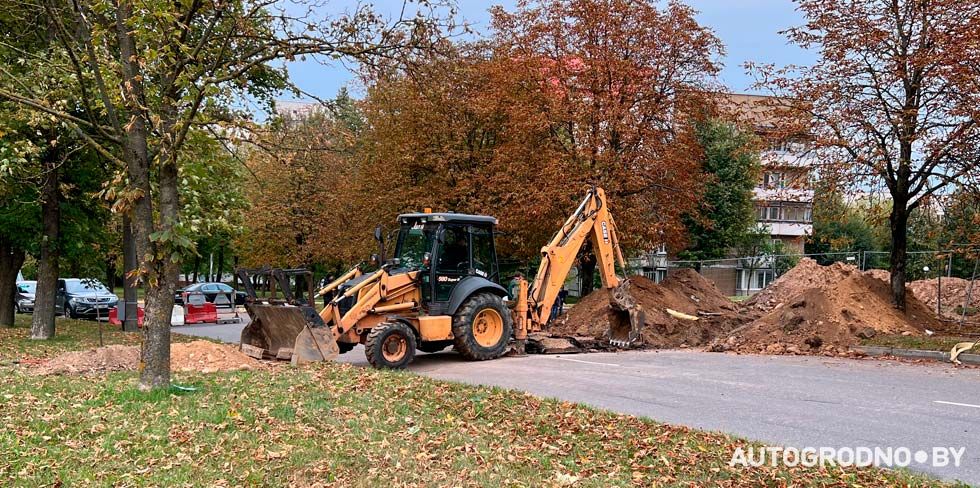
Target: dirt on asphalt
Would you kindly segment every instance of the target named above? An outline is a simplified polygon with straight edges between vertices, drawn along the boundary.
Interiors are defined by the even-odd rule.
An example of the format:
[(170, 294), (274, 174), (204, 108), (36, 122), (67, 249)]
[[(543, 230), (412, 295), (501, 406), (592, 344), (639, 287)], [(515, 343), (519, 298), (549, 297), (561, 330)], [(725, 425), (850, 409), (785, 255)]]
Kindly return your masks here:
[[(68, 374), (100, 374), (116, 371), (128, 371), (137, 369), (140, 357), (139, 347), (133, 346), (112, 345), (83, 351), (74, 351), (62, 354), (42, 363), (33, 369), (33, 373), (39, 375)], [(176, 371), (194, 371), (208, 373), (219, 371), (251, 370), (265, 367), (261, 362), (243, 354), (234, 346), (199, 340), (187, 343), (176, 343), (171, 345), (171, 370)]]
[[(631, 294), (644, 309), (646, 319), (640, 333), (642, 347), (660, 348), (689, 347), (703, 345), (737, 326), (738, 318), (735, 304), (717, 290), (715, 286), (692, 269), (680, 269), (670, 274), (660, 285), (642, 276), (631, 277)], [(556, 320), (547, 330), (550, 335), (560, 337), (588, 337), (603, 343), (615, 313), (610, 307), (610, 291), (598, 290), (585, 297), (571, 308), (568, 313)], [(667, 309), (698, 318), (698, 320), (686, 320), (668, 314)]]
[(790, 270), (768, 287), (743, 304), (741, 314), (749, 323), (734, 330), (727, 336), (716, 340), (710, 346), (710, 350), (778, 354), (786, 353), (803, 354), (808, 353), (845, 354), (848, 347), (878, 334), (921, 335), (926, 329), (935, 330), (939, 324), (935, 314), (912, 294), (908, 296), (906, 313), (902, 313), (892, 306), (889, 285), (871, 274), (863, 272), (854, 266), (841, 263), (823, 266), (805, 257), (797, 266)]

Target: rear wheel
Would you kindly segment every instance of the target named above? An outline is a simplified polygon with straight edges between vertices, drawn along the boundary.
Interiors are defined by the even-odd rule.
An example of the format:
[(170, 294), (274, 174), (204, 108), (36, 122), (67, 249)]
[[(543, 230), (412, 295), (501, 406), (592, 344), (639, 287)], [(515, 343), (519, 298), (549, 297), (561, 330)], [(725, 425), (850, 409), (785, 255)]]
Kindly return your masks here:
[(374, 327), (368, 335), (365, 342), (365, 352), (368, 362), (376, 368), (399, 369), (406, 367), (414, 358), (416, 347), (416, 340), (414, 332), (409, 326), (399, 322), (386, 322)]
[(472, 360), (482, 360), (493, 359), (503, 355), (512, 334), (513, 326), (513, 318), (499, 296), (489, 293), (481, 293), (470, 297), (459, 309), (453, 318), (452, 330), (454, 337), (454, 346), (465, 358)]

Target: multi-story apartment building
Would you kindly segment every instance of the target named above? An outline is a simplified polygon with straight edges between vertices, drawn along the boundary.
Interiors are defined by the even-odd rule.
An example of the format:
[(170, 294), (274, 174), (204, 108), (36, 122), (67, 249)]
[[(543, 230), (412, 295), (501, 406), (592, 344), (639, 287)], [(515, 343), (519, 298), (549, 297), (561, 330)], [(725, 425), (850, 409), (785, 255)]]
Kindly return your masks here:
[[(773, 249), (782, 254), (803, 254), (806, 236), (812, 233), (813, 192), (810, 179), (812, 166), (806, 136), (787, 138), (779, 131), (778, 121), (772, 115), (772, 103), (775, 99), (766, 96), (739, 94), (724, 94), (722, 105), (734, 114), (744, 126), (751, 128), (764, 144), (760, 157), (763, 169), (760, 179), (753, 191), (756, 210), (756, 223), (770, 234)], [(739, 251), (732, 249), (732, 259), (717, 263), (711, 263), (711, 277), (723, 292), (740, 295), (751, 294), (765, 287), (775, 278), (771, 258), (739, 259)], [(660, 281), (669, 270), (666, 249), (661, 248), (631, 259), (631, 265), (648, 277)]]
[[(764, 144), (760, 157), (762, 165), (762, 174), (753, 194), (756, 208), (756, 225), (765, 228), (771, 237), (775, 252), (783, 254), (803, 254), (806, 237), (812, 233), (813, 191), (811, 181), (812, 160), (810, 154), (806, 135), (787, 136), (781, 129), (772, 109), (774, 98), (756, 95), (729, 94), (725, 97), (744, 125), (751, 128)], [(751, 294), (767, 286), (775, 277), (772, 266), (766, 266), (769, 259), (757, 259), (750, 263), (740, 262), (736, 274), (736, 293), (741, 294)]]

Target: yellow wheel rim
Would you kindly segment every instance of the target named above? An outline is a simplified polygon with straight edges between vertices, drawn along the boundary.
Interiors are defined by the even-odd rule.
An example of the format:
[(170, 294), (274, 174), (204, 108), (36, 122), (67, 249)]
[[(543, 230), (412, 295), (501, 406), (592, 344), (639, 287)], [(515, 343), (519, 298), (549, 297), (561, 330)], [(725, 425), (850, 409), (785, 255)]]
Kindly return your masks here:
[(494, 309), (490, 308), (486, 308), (477, 313), (473, 323), (473, 334), (476, 341), (481, 347), (495, 347), (499, 342), (503, 332), (503, 320), (500, 314)]
[(397, 362), (404, 358), (404, 357), (407, 352), (407, 341), (398, 334), (392, 334), (385, 339), (382, 345), (382, 354), (385, 360), (392, 363)]

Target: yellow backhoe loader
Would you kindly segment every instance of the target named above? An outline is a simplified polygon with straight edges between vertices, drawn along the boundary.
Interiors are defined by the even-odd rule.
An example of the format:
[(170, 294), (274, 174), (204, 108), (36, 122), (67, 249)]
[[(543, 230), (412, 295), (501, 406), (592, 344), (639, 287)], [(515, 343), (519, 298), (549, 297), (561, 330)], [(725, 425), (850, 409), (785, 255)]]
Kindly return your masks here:
[[(453, 346), (463, 357), (473, 360), (495, 359), (507, 352), (512, 340), (516, 352), (523, 353), (528, 333), (541, 330), (548, 322), (551, 309), (585, 240), (590, 240), (596, 257), (603, 287), (610, 290), (610, 304), (619, 319), (610, 327), (609, 342), (616, 347), (629, 347), (636, 340), (644, 319), (643, 312), (628, 291), (628, 282), (616, 275), (616, 263), (626, 269), (615, 226), (602, 188), (591, 188), (573, 214), (568, 218), (550, 242), (541, 249), (541, 264), (532, 283), (519, 279), (513, 298), (501, 284), (493, 238), (496, 219), (489, 216), (426, 212), (400, 215), (394, 256), (374, 272), (364, 273), (357, 267), (321, 289), (314, 295), (334, 294), (334, 298), (318, 313), (314, 310), (311, 280), (302, 270), (262, 270), (258, 272), (283, 293), (282, 298), (258, 299), (250, 280), (256, 271), (239, 270), (249, 296), (245, 305), (252, 321), (242, 332), (242, 350), (256, 357), (290, 359), (293, 364), (330, 360), (362, 343), (368, 360), (374, 367), (403, 368), (413, 360), (416, 349), (432, 353)], [(290, 283), (292, 276), (305, 276), (307, 297), (293, 295)]]

